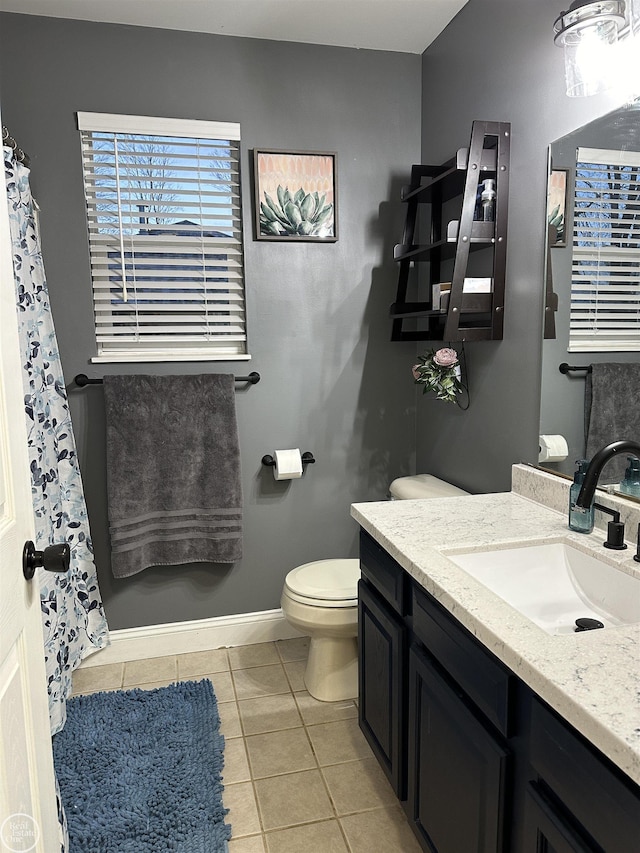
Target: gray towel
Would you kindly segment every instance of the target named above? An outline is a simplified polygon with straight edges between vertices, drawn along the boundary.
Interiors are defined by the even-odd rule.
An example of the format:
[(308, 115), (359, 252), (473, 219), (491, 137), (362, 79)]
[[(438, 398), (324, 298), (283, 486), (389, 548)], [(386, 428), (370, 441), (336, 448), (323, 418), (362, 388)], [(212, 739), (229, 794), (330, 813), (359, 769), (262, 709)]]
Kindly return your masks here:
[(107, 484), (113, 573), (115, 577), (131, 576), (152, 565), (177, 565), (195, 562), (233, 563), (242, 557), (242, 501), (238, 436), (235, 409), (235, 388), (233, 375), (204, 374), (189, 376), (106, 376), (104, 380), (107, 439)]
[[(640, 441), (640, 364), (634, 363), (593, 363), (591, 373), (587, 375), (585, 391), (585, 412), (586, 456), (590, 460), (598, 450), (614, 441), (626, 439)], [(602, 473), (601, 481), (605, 483), (616, 483), (622, 480), (627, 463), (626, 453), (607, 461)]]

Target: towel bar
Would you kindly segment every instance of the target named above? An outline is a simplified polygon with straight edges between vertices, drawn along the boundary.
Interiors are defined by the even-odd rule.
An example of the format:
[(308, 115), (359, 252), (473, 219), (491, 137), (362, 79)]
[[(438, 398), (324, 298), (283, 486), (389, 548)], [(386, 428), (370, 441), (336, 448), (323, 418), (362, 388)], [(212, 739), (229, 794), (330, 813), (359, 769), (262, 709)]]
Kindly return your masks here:
[[(104, 383), (102, 378), (91, 378), (84, 374), (79, 374), (75, 376), (74, 381), (77, 387), (84, 387), (88, 385), (96, 385)], [(260, 381), (261, 377), (259, 373), (255, 372), (251, 372), (248, 376), (238, 376), (234, 377), (236, 382), (245, 382), (255, 385)]]
[(572, 366), (565, 362), (559, 365), (559, 371), (563, 374), (567, 374), (570, 372), (578, 372), (591, 373), (592, 369), (591, 365), (577, 366)]

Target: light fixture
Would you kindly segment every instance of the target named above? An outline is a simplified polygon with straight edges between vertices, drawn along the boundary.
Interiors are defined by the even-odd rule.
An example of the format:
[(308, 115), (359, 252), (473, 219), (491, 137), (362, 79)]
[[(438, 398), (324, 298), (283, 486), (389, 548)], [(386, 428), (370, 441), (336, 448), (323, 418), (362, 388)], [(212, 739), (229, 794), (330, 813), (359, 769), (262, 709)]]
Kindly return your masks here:
[(574, 0), (568, 11), (561, 13), (554, 23), (555, 43), (564, 48), (566, 85), (567, 95), (573, 97), (593, 95), (610, 88), (616, 80), (616, 73), (619, 56), (617, 49), (619, 41), (633, 36), (634, 25), (639, 23), (638, 18), (634, 19), (634, 11), (638, 12), (639, 0), (600, 0), (593, 2)]

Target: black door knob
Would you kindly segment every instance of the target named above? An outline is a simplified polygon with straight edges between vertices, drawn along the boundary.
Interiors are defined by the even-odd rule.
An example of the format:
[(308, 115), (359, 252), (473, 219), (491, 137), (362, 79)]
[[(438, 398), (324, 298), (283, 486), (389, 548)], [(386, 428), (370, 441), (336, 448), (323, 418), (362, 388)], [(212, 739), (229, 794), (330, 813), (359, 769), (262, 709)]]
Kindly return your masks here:
[(35, 573), (35, 569), (42, 566), (47, 571), (58, 572), (63, 573), (68, 571), (70, 567), (70, 546), (66, 543), (53, 545), (49, 546), (42, 551), (37, 551), (32, 541), (26, 541), (23, 551), (23, 572), (25, 579), (31, 580)]

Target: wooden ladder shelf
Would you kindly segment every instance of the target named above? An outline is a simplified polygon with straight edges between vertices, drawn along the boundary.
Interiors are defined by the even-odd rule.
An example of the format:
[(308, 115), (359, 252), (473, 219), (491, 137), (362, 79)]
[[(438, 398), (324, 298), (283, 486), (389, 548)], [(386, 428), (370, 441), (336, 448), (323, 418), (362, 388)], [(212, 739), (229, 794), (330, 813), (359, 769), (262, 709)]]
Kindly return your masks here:
[[(460, 149), (452, 159), (439, 166), (413, 165), (411, 172), (411, 184), (402, 190), (402, 201), (408, 205), (402, 243), (394, 247), (394, 259), (399, 262), (399, 276), (396, 302), (391, 305), (392, 340), (441, 340), (452, 341), (495, 340), (503, 337), (509, 169), (510, 124), (502, 122), (473, 121), (469, 147)], [(465, 291), (465, 280), (471, 267), (469, 259), (477, 254), (480, 265), (490, 272), (490, 292), (469, 292), (469, 282)], [(479, 193), (486, 178), (494, 180), (495, 200), (493, 219), (486, 221), (477, 218)], [(428, 261), (428, 274), (418, 279), (418, 289), (428, 287), (428, 299), (420, 301), (407, 301), (411, 271), (416, 263)], [(433, 304), (432, 284), (441, 284), (446, 270), (450, 284), (449, 302), (445, 309)], [(429, 243), (416, 243), (419, 210), (425, 210), (430, 206)]]

